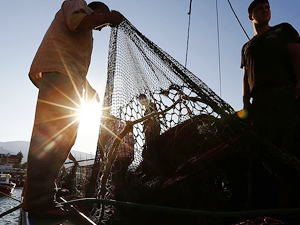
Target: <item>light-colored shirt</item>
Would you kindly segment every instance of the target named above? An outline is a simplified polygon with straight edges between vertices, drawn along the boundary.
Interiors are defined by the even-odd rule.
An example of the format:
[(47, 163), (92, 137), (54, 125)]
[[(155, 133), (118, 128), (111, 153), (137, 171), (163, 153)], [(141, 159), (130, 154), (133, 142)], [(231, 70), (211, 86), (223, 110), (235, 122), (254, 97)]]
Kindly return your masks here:
[(93, 10), (88, 7), (85, 1), (81, 0), (68, 0), (63, 2), (61, 9), (57, 13), (48, 30), (45, 35), (32, 63), (29, 74), (31, 80), (38, 88), (39, 84), (39, 80), (42, 76), (43, 72), (57, 72), (69, 76), (77, 85), (81, 85), (86, 76), (90, 62), (93, 42), (92, 30), (84, 31), (77, 31), (76, 29), (84, 17), (93, 13)]

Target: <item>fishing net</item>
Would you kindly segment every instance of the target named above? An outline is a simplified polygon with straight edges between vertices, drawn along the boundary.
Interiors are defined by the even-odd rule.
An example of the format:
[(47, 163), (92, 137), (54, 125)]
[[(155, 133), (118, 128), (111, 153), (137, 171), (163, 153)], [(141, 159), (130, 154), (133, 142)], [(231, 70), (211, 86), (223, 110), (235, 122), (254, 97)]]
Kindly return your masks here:
[[(102, 199), (114, 199), (121, 202), (130, 202), (140, 204), (145, 207), (102, 204), (94, 204), (88, 208), (89, 216), (98, 224), (230, 224), (237, 223), (246, 218), (194, 214), (194, 210), (206, 210), (224, 212), (230, 210), (239, 210), (252, 209), (258, 206), (262, 208), (275, 204), (277, 200), (274, 196), (280, 191), (281, 184), (293, 184), (299, 176), (299, 162), (288, 153), (273, 146), (250, 131), (246, 122), (239, 119), (233, 109), (197, 77), (137, 30), (126, 18), (118, 27), (112, 28), (109, 49), (108, 72), (98, 143), (95, 160), (85, 195), (91, 197)], [(184, 213), (178, 213), (174, 208), (185, 209)]]
[(73, 165), (69, 167), (62, 167), (62, 168), (56, 181), (56, 184), (58, 188), (68, 190), (69, 194), (75, 196), (79, 197), (83, 197), (86, 192), (85, 188), (87, 187), (88, 182), (88, 178), (92, 177), (91, 176), (92, 169), (92, 165), (86, 165), (86, 163), (80, 163), (83, 165)]

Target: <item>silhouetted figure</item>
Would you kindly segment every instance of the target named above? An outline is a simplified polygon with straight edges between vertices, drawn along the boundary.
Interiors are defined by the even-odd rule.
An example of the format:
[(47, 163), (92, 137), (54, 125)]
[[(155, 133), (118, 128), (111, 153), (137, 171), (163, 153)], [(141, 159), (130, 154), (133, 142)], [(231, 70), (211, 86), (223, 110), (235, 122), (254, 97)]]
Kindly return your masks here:
[[(288, 23), (284, 23), (271, 27), (269, 23), (271, 16), (270, 6), (268, 0), (255, 0), (250, 5), (248, 9), (250, 19), (253, 25), (255, 36), (242, 47), (242, 60), (241, 65), (244, 70), (243, 91), (243, 95), (244, 109), (248, 111), (253, 124), (253, 129), (263, 138), (280, 148), (284, 149), (300, 159), (299, 154), (299, 150), (294, 139), (295, 131), (295, 104), (296, 100), (295, 96), (300, 97), (300, 51), (299, 36), (296, 30)], [(256, 161), (253, 167), (254, 188), (253, 192), (253, 196), (258, 202), (259, 207), (290, 207), (292, 198), (297, 199), (297, 196), (288, 196), (291, 190), (296, 188), (291, 184), (285, 184), (285, 181), (273, 181), (263, 168), (260, 162)], [(296, 179), (294, 183), (299, 183)]]
[(40, 216), (57, 216), (66, 214), (61, 210), (55, 207), (55, 193), (54, 189), (55, 181), (63, 164), (68, 156), (69, 152), (75, 141), (79, 122), (78, 111), (80, 106), (82, 93), (84, 87), (86, 100), (91, 101), (98, 97), (96, 92), (89, 84), (86, 78), (91, 56), (93, 39), (92, 34), (93, 29), (100, 30), (107, 25), (116, 26), (122, 21), (123, 17), (119, 12), (114, 11), (110, 11), (106, 5), (100, 2), (93, 2), (88, 5), (82, 0), (71, 0), (63, 2), (61, 8), (57, 13), (53, 21), (45, 35), (31, 66), (29, 75), (31, 80), (39, 89), (35, 118), (29, 151), (26, 187), (24, 193), (24, 197), (22, 206), (25, 211)]
[[(157, 139), (160, 135), (161, 129), (160, 123), (158, 115), (156, 115), (151, 117), (143, 122), (143, 129), (145, 136), (145, 143), (144, 148), (142, 153), (143, 159), (143, 164), (142, 168), (145, 173), (151, 172), (151, 170), (155, 170), (155, 166), (151, 164), (153, 163), (152, 162), (156, 161), (157, 153), (156, 151), (157, 147)], [(145, 94), (140, 94), (139, 98), (139, 102), (145, 107), (145, 111), (144, 116), (146, 116), (152, 113), (156, 113), (157, 109), (155, 103), (149, 100)]]
[[(257, 0), (252, 2), (249, 8), (249, 18), (253, 25), (255, 36), (243, 46), (242, 53), (242, 66), (244, 70), (244, 80), (243, 84), (244, 94), (243, 99), (244, 105), (244, 109), (248, 110), (253, 120), (253, 127), (260, 135), (279, 147), (288, 150), (293, 154), (298, 155), (299, 153), (293, 151), (293, 135), (295, 131), (295, 95), (300, 97), (300, 51), (299, 36), (296, 30), (288, 23), (283, 23), (273, 27), (269, 26), (269, 21), (271, 17), (271, 13), (269, 4), (267, 0)], [(249, 102), (252, 97), (252, 104)]]
[[(119, 144), (116, 150), (117, 151), (115, 160), (114, 160), (112, 168), (112, 181), (114, 185), (115, 189), (115, 197), (120, 200), (122, 191), (123, 191), (126, 180), (126, 176), (128, 168), (134, 159), (134, 146), (135, 142), (133, 132), (133, 127), (131, 127), (127, 134), (123, 137)], [(114, 134), (109, 139), (106, 145), (105, 150), (111, 152), (113, 143), (115, 140), (115, 138), (120, 138), (119, 134), (122, 132), (126, 125), (125, 122), (117, 118), (113, 118), (111, 129)]]

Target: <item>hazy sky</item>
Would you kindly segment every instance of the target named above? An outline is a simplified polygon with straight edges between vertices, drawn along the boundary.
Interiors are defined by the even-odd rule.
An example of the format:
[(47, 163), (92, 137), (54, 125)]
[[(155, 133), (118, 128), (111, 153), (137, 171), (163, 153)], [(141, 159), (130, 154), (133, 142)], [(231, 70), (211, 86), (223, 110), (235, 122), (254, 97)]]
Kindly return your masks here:
[[(23, 140), (21, 141), (30, 141), (31, 134), (38, 90), (31, 82), (28, 77), (28, 72), (33, 58), (47, 29), (63, 1), (59, 0), (42, 1), (38, 0), (0, 0), (0, 26), (1, 30), (0, 45), (0, 142)], [(103, 0), (110, 8), (120, 11), (138, 30), (177, 60), (184, 65), (187, 34), (189, 0)], [(189, 53), (187, 68), (202, 80), (213, 90), (220, 95), (217, 39), (216, 0), (194, 0), (192, 6)], [(219, 14), (222, 86), (221, 97), (236, 110), (242, 109), (242, 71), (240, 67), (241, 48), (247, 39), (234, 16), (226, 0), (218, 0)], [(88, 79), (93, 87), (97, 90), (102, 101), (106, 79), (107, 57), (110, 29), (106, 28), (99, 32), (94, 32), (94, 49)], [(94, 109), (80, 126), (78, 137), (73, 149), (95, 153), (101, 103), (94, 105)], [(300, 33), (300, 0), (270, 0), (272, 12), (271, 26), (283, 22), (290, 22)], [(253, 37), (253, 30), (247, 14), (247, 7), (252, 0), (231, 0), (232, 5), (250, 37)]]

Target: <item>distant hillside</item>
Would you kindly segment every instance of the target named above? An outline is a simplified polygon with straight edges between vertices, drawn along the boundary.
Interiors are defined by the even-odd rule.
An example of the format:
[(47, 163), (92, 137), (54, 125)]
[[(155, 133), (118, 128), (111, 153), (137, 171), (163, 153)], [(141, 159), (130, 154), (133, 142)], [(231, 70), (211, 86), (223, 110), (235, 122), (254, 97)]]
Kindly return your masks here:
[(9, 142), (0, 142), (0, 149), (1, 147), (13, 153), (10, 154), (16, 154), (21, 151), (23, 155), (22, 163), (26, 162), (27, 161), (27, 157), (29, 148), (29, 142), (23, 141), (13, 141)]
[[(2, 149), (4, 154), (10, 153), (11, 154), (16, 154), (21, 151), (24, 157), (23, 158), (22, 163), (27, 162), (27, 157), (29, 149), (29, 145), (30, 143), (26, 141), (11, 141), (9, 142), (0, 142), (0, 152), (2, 152)], [(71, 150), (72, 155), (78, 160), (90, 159), (95, 157), (95, 156), (89, 153), (86, 153), (75, 150)], [(87, 164), (89, 164), (93, 163), (93, 161), (91, 161)]]
[(15, 153), (6, 149), (1, 146), (0, 147), (0, 154), (15, 154)]

